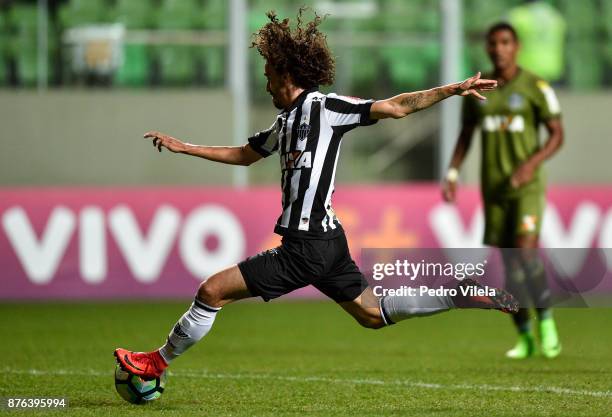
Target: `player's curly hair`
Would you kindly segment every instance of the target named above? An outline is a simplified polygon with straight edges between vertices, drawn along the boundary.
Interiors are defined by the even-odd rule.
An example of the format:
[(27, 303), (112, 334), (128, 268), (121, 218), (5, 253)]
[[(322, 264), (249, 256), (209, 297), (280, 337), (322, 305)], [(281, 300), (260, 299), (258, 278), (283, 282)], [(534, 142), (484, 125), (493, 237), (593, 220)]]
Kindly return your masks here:
[(327, 45), (326, 36), (317, 29), (324, 19), (315, 13), (314, 20), (304, 23), (302, 16), (307, 7), (301, 7), (297, 15), (297, 25), (292, 32), (288, 18), (280, 21), (275, 12), (270, 10), (266, 15), (271, 20), (254, 34), (254, 38), (251, 47), (255, 47), (265, 60), (280, 74), (289, 74), (296, 86), (307, 89), (322, 85), (329, 85), (334, 82), (335, 68), (335, 61)]

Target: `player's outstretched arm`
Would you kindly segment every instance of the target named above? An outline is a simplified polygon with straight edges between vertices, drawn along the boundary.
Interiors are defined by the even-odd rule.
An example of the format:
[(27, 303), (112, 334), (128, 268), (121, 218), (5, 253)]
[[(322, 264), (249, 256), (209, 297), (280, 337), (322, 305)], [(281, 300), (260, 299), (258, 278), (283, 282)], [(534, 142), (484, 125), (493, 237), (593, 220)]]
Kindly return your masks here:
[(174, 153), (181, 153), (198, 157), (212, 161), (217, 162), (234, 165), (240, 165), (249, 166), (263, 157), (248, 144), (241, 146), (216, 146), (196, 145), (183, 142), (178, 139), (156, 131), (151, 131), (144, 134), (144, 139), (151, 139), (154, 146), (161, 152), (163, 147)]
[(465, 80), (465, 81), (434, 88), (427, 90), (400, 94), (385, 100), (376, 101), (372, 105), (369, 116), (373, 119), (393, 118), (398, 119), (431, 106), (451, 96), (456, 95), (465, 96), (472, 95), (481, 100), (487, 99), (480, 93), (497, 88), (497, 80), (480, 79), (481, 74), (479, 71), (477, 74)]

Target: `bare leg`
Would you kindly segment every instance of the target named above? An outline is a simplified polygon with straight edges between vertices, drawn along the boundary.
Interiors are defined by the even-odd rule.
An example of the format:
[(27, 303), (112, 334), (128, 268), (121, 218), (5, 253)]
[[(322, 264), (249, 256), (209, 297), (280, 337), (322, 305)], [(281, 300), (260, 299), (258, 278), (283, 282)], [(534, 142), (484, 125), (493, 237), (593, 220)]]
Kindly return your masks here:
[(367, 328), (377, 329), (385, 326), (379, 306), (379, 299), (373, 294), (372, 289), (369, 287), (363, 291), (361, 295), (354, 299), (353, 301), (340, 303), (340, 306), (358, 321), (358, 323)]
[(215, 274), (205, 281), (201, 283), (195, 298), (211, 307), (220, 308), (227, 304), (241, 299), (248, 298), (252, 296), (249, 292), (240, 270), (236, 264)]
[(251, 297), (243, 277), (238, 267), (235, 265), (213, 275), (207, 280), (201, 283), (194, 301), (188, 310), (179, 320), (171, 331), (165, 344), (159, 349), (159, 353), (167, 363), (176, 358), (204, 337), (212, 327), (217, 313), (226, 304), (238, 300)]

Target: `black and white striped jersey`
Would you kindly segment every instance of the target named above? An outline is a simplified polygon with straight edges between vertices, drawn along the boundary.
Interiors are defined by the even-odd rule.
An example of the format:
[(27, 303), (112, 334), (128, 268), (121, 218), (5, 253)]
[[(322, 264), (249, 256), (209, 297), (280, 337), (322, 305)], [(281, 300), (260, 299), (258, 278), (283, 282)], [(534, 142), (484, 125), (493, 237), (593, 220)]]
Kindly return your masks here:
[(370, 118), (370, 111), (373, 101), (321, 93), (315, 88), (303, 92), (290, 108), (281, 112), (272, 126), (268, 129), (258, 133), (248, 140), (252, 148), (265, 157), (275, 152), (280, 153), (282, 200), (282, 212), (273, 231), (283, 236), (317, 239), (333, 238), (342, 233), (342, 228), (332, 208), (332, 195), (334, 191), (334, 180), (342, 136), (357, 126), (371, 125), (377, 121)]

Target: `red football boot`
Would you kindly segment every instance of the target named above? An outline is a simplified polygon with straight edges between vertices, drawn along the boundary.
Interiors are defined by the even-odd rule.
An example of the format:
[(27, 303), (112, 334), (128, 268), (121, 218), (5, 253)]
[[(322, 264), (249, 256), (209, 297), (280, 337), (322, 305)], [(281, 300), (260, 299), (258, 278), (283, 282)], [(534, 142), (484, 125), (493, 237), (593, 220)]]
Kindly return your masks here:
[(132, 352), (122, 348), (119, 348), (114, 351), (114, 355), (122, 368), (127, 371), (148, 380), (154, 379), (160, 376), (167, 367), (168, 365), (157, 350), (152, 352)]

